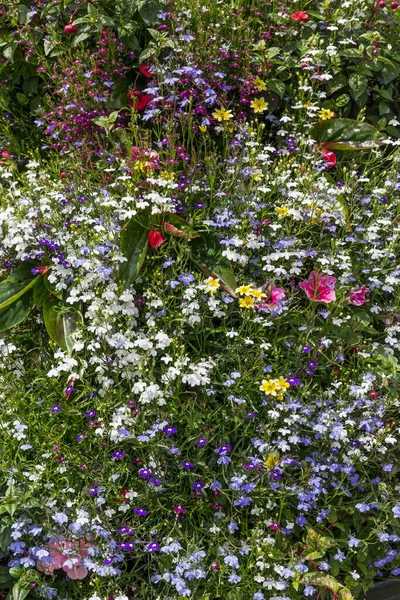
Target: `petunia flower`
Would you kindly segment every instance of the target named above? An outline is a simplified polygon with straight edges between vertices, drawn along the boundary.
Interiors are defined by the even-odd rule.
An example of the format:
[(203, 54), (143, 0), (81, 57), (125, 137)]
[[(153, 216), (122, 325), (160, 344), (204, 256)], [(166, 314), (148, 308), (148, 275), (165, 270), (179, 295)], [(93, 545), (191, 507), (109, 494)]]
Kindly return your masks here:
[(336, 278), (329, 276), (324, 276), (313, 271), (309, 276), (308, 280), (304, 281), (299, 284), (300, 288), (305, 291), (309, 299), (315, 302), (320, 302), (329, 303), (336, 300), (336, 295), (334, 289), (333, 289), (336, 282)]
[(367, 286), (362, 286), (356, 289), (351, 289), (349, 292), (349, 297), (347, 298), (347, 302), (356, 306), (360, 306), (368, 302), (366, 295), (370, 293), (371, 290)]

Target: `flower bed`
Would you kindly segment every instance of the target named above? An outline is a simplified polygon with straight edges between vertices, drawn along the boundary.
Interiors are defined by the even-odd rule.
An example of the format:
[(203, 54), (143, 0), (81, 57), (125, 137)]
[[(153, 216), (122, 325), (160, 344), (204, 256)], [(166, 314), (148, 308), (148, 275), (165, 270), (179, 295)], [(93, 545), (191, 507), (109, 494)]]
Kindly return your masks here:
[(0, 66), (8, 84), (1, 130), (0, 289), (0, 367), (2, 410), (0, 418), (0, 598), (78, 600), (216, 599), (239, 600), (349, 600), (359, 598), (378, 582), (400, 575), (400, 499), (398, 481), (400, 211), (398, 75), (400, 58), (392, 49), (399, 33), (397, 3), (295, 3), (291, 8), (272, 2), (208, 3), (196, 10), (186, 2), (110, 6), (104, 1), (69, 5), (20, 4), (1, 16), (7, 37)]

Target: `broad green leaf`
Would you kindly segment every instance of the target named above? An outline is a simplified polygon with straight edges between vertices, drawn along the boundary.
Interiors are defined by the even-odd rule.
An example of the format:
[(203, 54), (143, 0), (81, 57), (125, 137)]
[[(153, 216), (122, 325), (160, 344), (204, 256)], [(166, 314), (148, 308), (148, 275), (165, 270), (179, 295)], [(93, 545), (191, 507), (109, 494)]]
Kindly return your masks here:
[(10, 595), (10, 600), (24, 600), (29, 594), (31, 590), (29, 584), (27, 583), (22, 584), (21, 582), (17, 582), (13, 587), (9, 593), (7, 597), (7, 599)]
[(4, 57), (12, 63), (14, 59), (14, 55), (17, 48), (17, 43), (13, 42), (11, 43), (10, 43), (4, 48), (3, 53)]
[(139, 274), (145, 259), (148, 247), (149, 219), (147, 212), (142, 215), (133, 217), (124, 229), (121, 238), (121, 249), (123, 254), (128, 260), (120, 265), (118, 277), (125, 287), (129, 286)]
[(281, 81), (277, 79), (266, 80), (266, 85), (269, 90), (275, 93), (281, 98), (284, 96), (285, 92), (285, 84)]
[(317, 122), (310, 130), (310, 136), (325, 148), (329, 149), (352, 150), (359, 150), (371, 148), (382, 143), (383, 136), (371, 124), (364, 122), (360, 122), (349, 119), (339, 118)]
[(349, 78), (349, 86), (353, 92), (355, 99), (359, 98), (367, 89), (368, 85), (368, 78), (358, 73), (352, 73)]
[(91, 33), (89, 32), (81, 32), (81, 33), (74, 37), (72, 41), (72, 47), (75, 47), (82, 42), (91, 37)]
[(28, 260), (21, 263), (13, 272), (9, 274), (7, 278), (15, 281), (26, 282), (37, 277), (33, 272), (32, 274), (32, 269), (37, 266), (37, 261)]
[(25, 320), (34, 307), (33, 294), (33, 290), (30, 289), (16, 300), (12, 303), (0, 309), (0, 332), (15, 326)]
[(5, 525), (0, 529), (0, 550), (4, 552), (9, 545), (12, 541), (11, 534), (11, 526)]
[(0, 566), (0, 584), (11, 583), (12, 579), (9, 572), (9, 568), (5, 566)]
[(282, 51), (282, 49), (278, 47), (270, 47), (272, 48), (267, 48), (264, 53), (265, 58), (269, 60), (270, 60), (281, 53)]
[(191, 241), (190, 246), (190, 256), (194, 263), (208, 276), (212, 276), (219, 279), (221, 287), (232, 296), (236, 297), (235, 289), (237, 288), (237, 284), (231, 264), (227, 258), (222, 255), (224, 247), (220, 245), (217, 236), (209, 232), (204, 232), (197, 238)]
[(0, 283), (0, 309), (1, 309), (13, 303), (35, 285), (36, 279), (32, 279), (26, 286), (26, 282), (19, 282), (8, 279), (5, 280)]
[(159, 10), (159, 5), (157, 1), (151, 0), (145, 0), (140, 3), (139, 8), (139, 12), (140, 16), (147, 25), (151, 25), (156, 21)]
[(72, 351), (75, 341), (75, 332), (78, 326), (80, 319), (79, 313), (75, 310), (68, 307), (59, 300), (55, 299), (46, 301), (43, 306), (43, 312), (45, 327), (51, 339), (60, 345), (59, 346), (69, 353)]
[(44, 275), (40, 275), (37, 279), (33, 289), (33, 296), (34, 302), (37, 308), (40, 308), (49, 297), (50, 293), (45, 283), (45, 279)]
[(156, 47), (152, 46), (148, 46), (148, 47), (144, 49), (141, 53), (139, 57), (139, 64), (140, 64), (145, 60), (151, 56), (156, 53), (157, 50)]
[(192, 239), (193, 238), (199, 237), (199, 233), (194, 230), (189, 224), (186, 220), (173, 213), (163, 213), (162, 217), (163, 219), (163, 227), (165, 232), (175, 237), (184, 237)]

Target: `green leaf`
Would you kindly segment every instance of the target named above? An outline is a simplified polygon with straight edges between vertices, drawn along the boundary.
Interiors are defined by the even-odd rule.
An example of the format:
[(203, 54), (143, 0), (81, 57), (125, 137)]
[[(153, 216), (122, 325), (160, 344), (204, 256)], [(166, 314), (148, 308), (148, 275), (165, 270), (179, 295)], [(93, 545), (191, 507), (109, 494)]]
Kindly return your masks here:
[(140, 64), (145, 60), (151, 56), (156, 53), (156, 48), (153, 46), (148, 46), (148, 47), (144, 49), (141, 53), (139, 57), (139, 64)]
[(324, 148), (346, 150), (360, 150), (370, 148), (380, 144), (383, 137), (371, 124), (364, 122), (360, 122), (350, 119), (338, 118), (321, 121), (314, 125), (310, 130), (310, 136), (316, 141), (320, 143)]
[(233, 270), (230, 262), (222, 253), (224, 249), (220, 244), (216, 235), (209, 232), (204, 232), (197, 238), (191, 241), (190, 246), (190, 256), (194, 263), (208, 276), (212, 276), (219, 279), (221, 287), (232, 296), (236, 298), (236, 292), (237, 284)]
[(45, 283), (45, 279), (44, 275), (40, 275), (37, 279), (33, 289), (33, 296), (34, 302), (37, 308), (40, 308), (49, 297), (50, 293)]
[(284, 96), (285, 92), (285, 84), (281, 81), (277, 79), (266, 80), (266, 87), (270, 90), (275, 93), (281, 98)]
[(348, 78), (341, 74), (336, 74), (332, 79), (327, 81), (327, 94), (328, 96), (336, 92), (340, 89), (347, 86), (348, 84)]
[(75, 47), (82, 42), (91, 37), (91, 33), (89, 32), (81, 32), (81, 33), (74, 37), (71, 46), (74, 47)]
[(62, 298), (62, 291), (56, 290), (55, 284), (49, 281), (48, 277), (47, 275), (44, 279), (45, 284), (47, 288), (51, 295), (61, 300)]
[(121, 249), (123, 254), (128, 260), (120, 265), (118, 277), (125, 287), (128, 287), (138, 275), (143, 265), (146, 255), (148, 247), (148, 235), (150, 227), (149, 220), (149, 214), (147, 211), (140, 216), (136, 216), (132, 218), (122, 232), (121, 241)]
[(25, 282), (35, 278), (36, 276), (32, 271), (33, 268), (37, 266), (37, 261), (28, 260), (21, 263), (13, 272), (8, 275), (8, 279), (21, 282)]
[(32, 310), (34, 305), (33, 298), (33, 291), (30, 289), (11, 304), (8, 305), (0, 309), (0, 332), (15, 326), (24, 321)]
[(9, 545), (12, 541), (11, 534), (11, 526), (5, 525), (0, 529), (0, 550), (4, 552)]
[(272, 47), (265, 50), (264, 55), (266, 59), (270, 60), (281, 53), (282, 52), (281, 48), (277, 47)]
[(14, 281), (8, 278), (0, 282), (0, 309), (1, 309), (13, 303), (35, 285), (36, 281), (36, 278), (31, 280), (26, 286), (26, 282), (20, 282)]
[(165, 232), (174, 237), (183, 237), (191, 239), (199, 237), (199, 233), (194, 230), (189, 224), (186, 220), (179, 216), (174, 213), (167, 212), (162, 214), (163, 222), (163, 228)]
[(80, 316), (78, 312), (70, 307), (66, 307), (61, 301), (55, 299), (46, 301), (43, 306), (43, 314), (45, 326), (50, 338), (58, 344), (62, 348), (70, 354), (72, 350), (75, 342), (75, 332), (78, 326), (80, 320)]
[(159, 7), (158, 3), (153, 0), (146, 0), (139, 4), (139, 12), (140, 16), (147, 25), (153, 24), (157, 19), (157, 15), (159, 11)]
[(9, 572), (9, 568), (5, 566), (0, 566), (0, 585), (3, 584), (7, 583), (12, 581), (12, 579)]
[(22, 584), (19, 580), (13, 587), (9, 593), (7, 597), (7, 598), (10, 597), (10, 600), (23, 600), (29, 595), (30, 591), (30, 587), (28, 583), (26, 583)]
[(3, 52), (4, 57), (11, 62), (15, 61), (14, 60), (14, 55), (17, 48), (17, 44), (15, 42), (11, 42), (13, 43), (9, 43), (4, 49)]
[(368, 78), (357, 73), (352, 73), (349, 78), (349, 85), (354, 94), (355, 99), (359, 98), (367, 89), (368, 85)]
[(340, 108), (344, 106), (349, 103), (350, 100), (350, 96), (347, 94), (341, 94), (341, 95), (337, 97), (334, 101), (336, 106)]

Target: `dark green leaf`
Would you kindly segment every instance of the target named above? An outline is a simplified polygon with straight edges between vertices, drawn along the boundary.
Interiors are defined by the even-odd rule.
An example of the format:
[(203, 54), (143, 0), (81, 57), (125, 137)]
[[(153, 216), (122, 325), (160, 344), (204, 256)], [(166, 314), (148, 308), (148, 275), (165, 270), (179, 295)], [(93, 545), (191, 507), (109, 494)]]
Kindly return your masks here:
[(45, 279), (43, 275), (40, 275), (37, 280), (33, 289), (33, 296), (34, 302), (37, 308), (40, 308), (49, 297), (50, 293), (45, 283)]
[(159, 7), (158, 3), (153, 0), (144, 0), (144, 2), (141, 2), (139, 6), (139, 13), (144, 22), (148, 25), (152, 24), (156, 21), (158, 12), (159, 12)]
[(8, 275), (8, 279), (11, 279), (16, 281), (25, 282), (35, 278), (36, 276), (32, 271), (33, 268), (37, 266), (37, 261), (28, 260), (21, 263), (13, 272)]
[(4, 566), (0, 566), (0, 585), (3, 584), (13, 581), (9, 573), (9, 571), (8, 567)]
[(11, 526), (5, 525), (0, 529), (0, 550), (4, 552), (9, 545), (12, 541), (11, 534)]
[(349, 85), (354, 94), (355, 99), (359, 98), (366, 90), (368, 86), (368, 79), (364, 76), (357, 73), (352, 73), (349, 78)]
[(3, 53), (4, 57), (12, 63), (14, 59), (14, 55), (17, 48), (17, 43), (13, 42), (9, 44), (4, 48)]
[(227, 258), (222, 255), (224, 247), (220, 245), (217, 236), (209, 232), (204, 232), (197, 238), (191, 241), (190, 246), (190, 256), (194, 263), (208, 276), (212, 276), (219, 279), (221, 287), (231, 295), (235, 297), (235, 292), (237, 284), (231, 264)]
[(51, 339), (60, 345), (59, 346), (69, 353), (72, 351), (75, 341), (75, 332), (78, 326), (80, 319), (79, 313), (75, 310), (67, 307), (60, 300), (55, 299), (46, 301), (43, 306), (43, 316), (46, 329)]
[(18, 581), (13, 587), (9, 593), (7, 597), (7, 599), (10, 595), (10, 600), (23, 600), (29, 595), (30, 591), (30, 587), (28, 583), (26, 583), (22, 584), (22, 583)]
[(123, 254), (128, 260), (120, 265), (118, 277), (125, 287), (128, 287), (138, 275), (143, 265), (146, 255), (148, 247), (148, 235), (150, 227), (149, 222), (149, 214), (147, 212), (142, 215), (133, 217), (124, 229), (121, 238), (121, 249)]
[(275, 93), (281, 98), (284, 96), (285, 92), (285, 84), (281, 81), (277, 79), (266, 80), (266, 85), (268, 89)]
[(336, 98), (335, 101), (335, 105), (338, 107), (342, 107), (349, 103), (350, 99), (350, 96), (347, 94), (342, 94)]
[(139, 57), (139, 64), (140, 64), (145, 60), (154, 54), (155, 54), (156, 50), (156, 48), (152, 46), (148, 46), (148, 47), (144, 49), (141, 53)]
[(330, 149), (356, 150), (367, 149), (380, 144), (383, 137), (371, 124), (364, 122), (359, 122), (349, 119), (338, 118), (319, 122), (312, 127), (310, 131), (310, 136), (324, 147)]
[(0, 332), (15, 326), (25, 320), (33, 308), (34, 304), (33, 299), (33, 292), (31, 288), (14, 302), (5, 307), (0, 309)]
[(6, 279), (0, 283), (0, 309), (1, 309), (13, 303), (35, 285), (37, 279), (32, 279), (26, 286), (26, 282), (18, 282), (8, 279)]
[(74, 37), (74, 38), (71, 45), (74, 47), (75, 47), (82, 42), (89, 38), (90, 38), (91, 34), (90, 32), (83, 32)]

